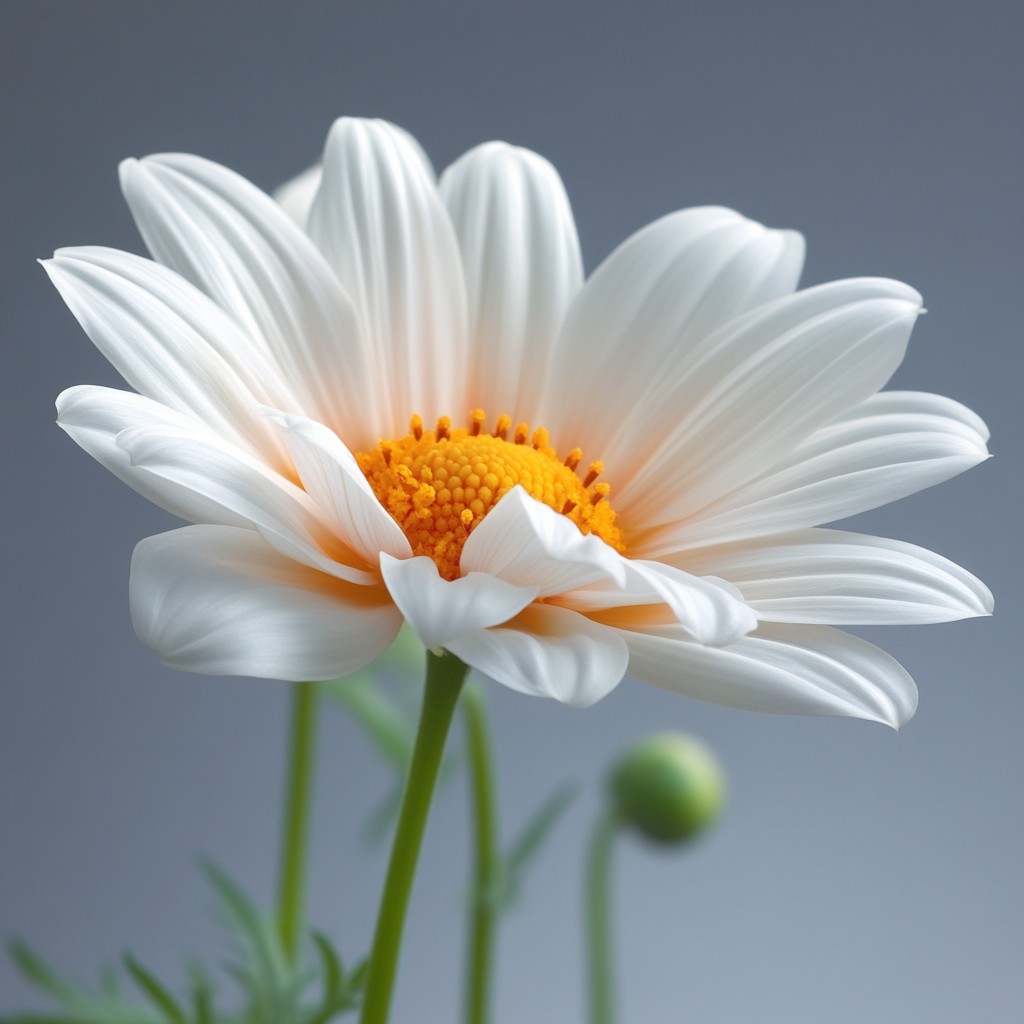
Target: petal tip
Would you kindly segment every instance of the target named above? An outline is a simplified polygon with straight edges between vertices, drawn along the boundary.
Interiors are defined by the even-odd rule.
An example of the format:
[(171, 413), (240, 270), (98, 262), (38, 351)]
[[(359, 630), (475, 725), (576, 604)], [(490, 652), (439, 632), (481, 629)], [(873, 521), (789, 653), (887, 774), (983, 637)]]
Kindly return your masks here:
[(68, 410), (69, 406), (77, 396), (88, 389), (89, 385), (73, 385), (61, 391), (55, 399), (54, 403), (57, 414), (57, 421), (58, 425), (62, 425), (62, 418)]
[(129, 157), (122, 160), (118, 165), (118, 175), (122, 190), (127, 186), (132, 178), (138, 173), (141, 168), (141, 161), (137, 158), (133, 157)]

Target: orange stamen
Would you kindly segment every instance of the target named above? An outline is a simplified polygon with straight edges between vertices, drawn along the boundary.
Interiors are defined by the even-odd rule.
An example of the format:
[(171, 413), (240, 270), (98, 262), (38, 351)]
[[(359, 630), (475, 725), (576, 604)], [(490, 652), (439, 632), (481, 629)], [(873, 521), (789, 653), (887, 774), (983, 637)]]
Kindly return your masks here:
[(591, 486), (605, 467), (599, 462), (592, 463), (584, 481), (575, 472), (583, 453), (576, 447), (561, 461), (545, 428), (539, 427), (532, 432), (525, 421), (517, 425), (511, 441), (507, 437), (513, 420), (505, 414), (498, 417), (494, 434), (484, 433), (485, 416), (482, 409), (471, 410), (467, 426), (453, 428), (449, 417), (441, 416), (433, 433), (425, 430), (420, 415), (411, 416), (408, 436), (382, 442), (374, 449), (355, 456), (377, 498), (405, 533), (415, 554), (432, 557), (444, 579), (459, 578), (462, 547), (469, 535), (510, 489), (521, 485), (529, 495), (570, 519), (585, 534), (594, 534), (620, 552), (626, 549), (609, 497), (610, 487), (606, 482)]

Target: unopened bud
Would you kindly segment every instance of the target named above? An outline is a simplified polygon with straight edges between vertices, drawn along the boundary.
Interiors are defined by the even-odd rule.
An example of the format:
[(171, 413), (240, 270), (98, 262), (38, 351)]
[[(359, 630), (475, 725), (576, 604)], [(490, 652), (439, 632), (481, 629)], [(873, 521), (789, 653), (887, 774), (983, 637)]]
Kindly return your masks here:
[(721, 811), (724, 799), (724, 778), (717, 759), (708, 747), (694, 738), (677, 734), (661, 734), (641, 742), (625, 755), (613, 769), (610, 780), (611, 795), (621, 820), (649, 839), (666, 844), (680, 843), (693, 838), (713, 822)]

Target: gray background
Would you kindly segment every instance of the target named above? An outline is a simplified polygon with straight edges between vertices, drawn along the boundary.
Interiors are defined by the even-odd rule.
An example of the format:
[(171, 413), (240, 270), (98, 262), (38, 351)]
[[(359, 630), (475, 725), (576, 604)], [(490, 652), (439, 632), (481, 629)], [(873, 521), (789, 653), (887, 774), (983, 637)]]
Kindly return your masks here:
[[(67, 243), (141, 248), (118, 194), (115, 170), (120, 157), (178, 148), (222, 160), (268, 189), (311, 162), (336, 114), (384, 115), (415, 132), (439, 167), (476, 142), (497, 137), (539, 149), (559, 166), (574, 204), (589, 268), (628, 233), (673, 207), (718, 202), (809, 237), (807, 283), (860, 274), (894, 275), (919, 287), (930, 307), (894, 385), (950, 394), (981, 412), (992, 426), (997, 458), (963, 477), (859, 519), (857, 527), (929, 545), (978, 572), (998, 595), (995, 619), (869, 634), (906, 662), (922, 687), (921, 713), (901, 734), (853, 721), (751, 716), (700, 705), (629, 682), (585, 714), (501, 691), (492, 693), (504, 825), (511, 832), (554, 784), (570, 777), (585, 787), (502, 932), (497, 1022), (581, 1020), (580, 851), (596, 807), (595, 780), (614, 751), (666, 725), (698, 732), (718, 749), (731, 777), (731, 811), (712, 837), (681, 858), (623, 844), (615, 892), (625, 1022), (997, 1022), (1021, 1020), (1022, 886), (1020, 620), (1021, 165), (1021, 7), (1015, 3), (933, 4), (567, 3), (60, 3), (7, 1), (0, 9), (3, 404), (5, 600), (0, 696), (0, 932), (23, 934), (61, 964), (83, 975), (130, 944), (146, 962), (177, 977), (187, 951), (220, 948), (193, 863), (201, 853), (216, 857), (266, 902), (273, 890), (286, 691), (280, 684), (174, 675), (135, 642), (127, 616), (126, 578), (133, 544), (173, 523), (108, 476), (52, 425), (52, 398), (67, 384), (116, 382), (32, 261)], [(366, 848), (358, 833), (385, 779), (363, 736), (333, 712), (324, 722), (312, 880), (314, 919), (353, 956), (363, 951), (379, 887), (384, 851)], [(468, 853), (461, 779), (437, 803), (415, 896), (394, 1019), (443, 1024), (455, 1019), (462, 934), (462, 876)], [(0, 964), (0, 1010), (33, 1003), (25, 987)]]

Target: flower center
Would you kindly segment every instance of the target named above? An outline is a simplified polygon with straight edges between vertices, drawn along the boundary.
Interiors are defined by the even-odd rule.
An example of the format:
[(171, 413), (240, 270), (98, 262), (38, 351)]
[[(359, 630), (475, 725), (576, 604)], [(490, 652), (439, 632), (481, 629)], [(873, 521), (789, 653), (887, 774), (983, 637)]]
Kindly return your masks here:
[(607, 499), (611, 486), (596, 480), (604, 468), (601, 462), (592, 462), (582, 475), (577, 470), (582, 460), (582, 450), (574, 448), (562, 461), (549, 443), (548, 431), (541, 427), (531, 433), (527, 423), (517, 425), (510, 441), (511, 420), (506, 414), (499, 417), (493, 433), (484, 432), (484, 411), (473, 410), (469, 427), (452, 429), (449, 417), (441, 417), (433, 431), (426, 431), (418, 414), (412, 417), (409, 434), (398, 440), (382, 440), (376, 449), (355, 455), (377, 498), (406, 534), (415, 554), (433, 558), (442, 577), (451, 580), (458, 578), (461, 551), (470, 533), (507, 492), (519, 484), (532, 496), (573, 521), (584, 535), (593, 533), (620, 552), (625, 550), (621, 529), (615, 524), (615, 513)]

